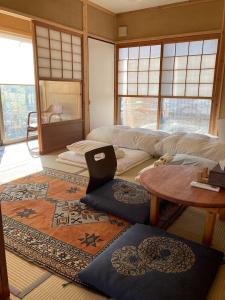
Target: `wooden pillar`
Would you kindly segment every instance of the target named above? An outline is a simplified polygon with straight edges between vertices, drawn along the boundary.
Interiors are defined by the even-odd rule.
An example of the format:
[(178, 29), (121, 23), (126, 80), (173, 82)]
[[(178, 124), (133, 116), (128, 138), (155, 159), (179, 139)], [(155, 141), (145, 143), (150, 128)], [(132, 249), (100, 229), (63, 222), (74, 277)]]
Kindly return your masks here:
[(2, 222), (1, 205), (0, 208), (0, 299), (3, 300), (9, 299), (10, 294), (8, 282), (7, 269), (6, 265), (5, 248), (4, 244), (3, 227)]
[[(224, 71), (225, 65), (225, 2), (224, 4), (222, 26), (221, 32), (220, 41), (218, 52), (217, 65), (217, 71), (215, 77), (215, 88), (213, 94), (213, 98), (212, 111), (211, 120), (210, 133), (218, 135), (217, 134), (217, 120), (220, 115), (221, 104), (222, 98), (224, 102), (225, 100), (225, 85), (224, 87), (225, 81)], [(225, 109), (225, 104), (224, 107)]]
[(85, 136), (89, 133), (90, 129), (89, 108), (89, 77), (88, 56), (88, 18), (87, 13), (88, 15), (88, 7), (87, 0), (83, 0), (83, 107), (84, 127), (84, 132)]

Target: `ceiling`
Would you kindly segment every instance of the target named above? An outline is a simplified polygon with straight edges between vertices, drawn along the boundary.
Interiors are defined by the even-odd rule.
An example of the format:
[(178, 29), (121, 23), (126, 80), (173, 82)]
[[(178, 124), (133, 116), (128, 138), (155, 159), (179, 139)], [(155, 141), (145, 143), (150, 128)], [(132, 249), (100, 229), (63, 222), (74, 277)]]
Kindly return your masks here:
[(103, 7), (104, 8), (109, 10), (115, 13), (119, 13), (137, 10), (153, 7), (165, 5), (175, 3), (188, 1), (190, 0), (91, 0), (91, 2), (92, 2)]

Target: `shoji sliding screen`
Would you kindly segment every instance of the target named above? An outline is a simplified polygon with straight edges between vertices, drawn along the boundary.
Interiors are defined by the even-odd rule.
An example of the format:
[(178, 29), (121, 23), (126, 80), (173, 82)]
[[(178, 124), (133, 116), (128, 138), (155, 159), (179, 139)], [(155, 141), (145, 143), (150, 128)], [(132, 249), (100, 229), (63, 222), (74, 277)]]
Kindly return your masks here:
[(218, 37), (206, 37), (204, 38), (194, 38), (194, 40), (187, 38), (181, 40), (162, 42), (146, 45), (137, 45), (119, 46), (117, 51), (118, 63), (117, 89), (119, 118), (121, 123), (135, 127), (144, 127), (154, 129), (156, 128), (172, 132), (177, 131), (186, 131), (207, 133), (209, 128), (214, 97), (214, 89), (218, 42)]
[(44, 153), (64, 147), (70, 143), (80, 140), (83, 136), (82, 99), (82, 37), (71, 32), (44, 24), (34, 22), (34, 28), (35, 57), (36, 65), (36, 75), (37, 91), (39, 103), (39, 122), (41, 127), (40, 134), (41, 152)]

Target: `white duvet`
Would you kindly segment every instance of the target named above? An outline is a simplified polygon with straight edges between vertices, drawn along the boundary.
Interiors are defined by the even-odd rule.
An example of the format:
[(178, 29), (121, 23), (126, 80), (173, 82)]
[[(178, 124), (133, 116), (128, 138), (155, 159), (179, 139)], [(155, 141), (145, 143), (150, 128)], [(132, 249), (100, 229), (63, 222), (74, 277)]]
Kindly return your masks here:
[[(124, 148), (120, 148), (125, 152), (125, 156), (122, 158), (117, 160), (117, 170), (116, 175), (119, 175), (123, 173), (141, 163), (151, 158), (149, 154), (143, 151), (139, 150), (133, 150)], [(80, 167), (87, 168), (85, 157), (76, 153), (72, 151), (67, 151), (58, 155), (58, 157), (57, 161), (63, 163)]]

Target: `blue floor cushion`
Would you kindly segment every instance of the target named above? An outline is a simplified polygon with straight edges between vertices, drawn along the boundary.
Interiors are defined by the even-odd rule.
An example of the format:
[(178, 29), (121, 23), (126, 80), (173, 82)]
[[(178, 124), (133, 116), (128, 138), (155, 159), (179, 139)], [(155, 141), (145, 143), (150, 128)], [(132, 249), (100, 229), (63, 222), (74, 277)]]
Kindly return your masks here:
[(86, 268), (79, 273), (80, 280), (84, 283), (102, 292), (106, 295), (115, 299), (128, 300), (201, 300), (206, 299), (207, 294), (223, 258), (223, 253), (168, 233), (157, 228), (141, 224), (136, 224), (129, 229), (108, 248), (102, 253)]
[[(114, 215), (122, 218), (133, 224), (137, 223), (141, 223), (145, 224), (149, 223), (150, 198), (150, 194), (142, 186), (123, 180), (119, 179), (115, 179), (108, 182), (99, 188), (95, 190), (88, 194), (79, 201), (86, 204), (97, 210), (99, 210), (110, 213)], [(164, 200), (161, 200), (160, 209), (162, 209), (168, 202)]]

